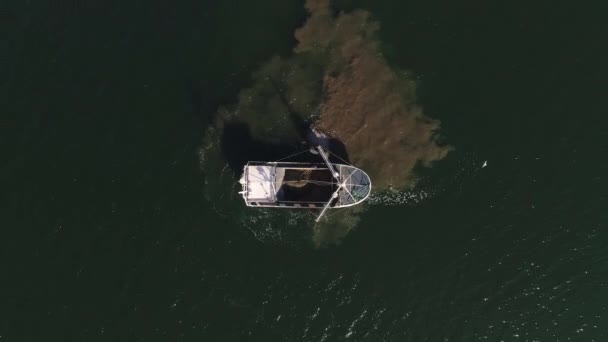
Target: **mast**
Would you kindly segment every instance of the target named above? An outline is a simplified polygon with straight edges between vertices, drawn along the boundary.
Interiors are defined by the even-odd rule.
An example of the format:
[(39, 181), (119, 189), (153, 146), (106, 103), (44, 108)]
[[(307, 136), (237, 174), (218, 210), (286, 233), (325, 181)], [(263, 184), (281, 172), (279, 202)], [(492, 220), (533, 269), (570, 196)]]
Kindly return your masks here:
[(339, 182), (339, 174), (335, 169), (333, 165), (333, 164), (330, 163), (329, 158), (327, 154), (323, 148), (319, 145), (318, 144), (317, 149), (331, 172), (332, 172), (333, 177), (337, 179)]
[(333, 176), (338, 182), (338, 187), (326, 204), (320, 214), (316, 218), (315, 222), (319, 222), (321, 218), (329, 208), (333, 200), (339, 196), (339, 192), (343, 186), (340, 182), (339, 174), (329, 160), (329, 158), (325, 150), (318, 144), (317, 149), (322, 157)]
[(319, 215), (317, 217), (315, 220), (315, 222), (319, 222), (321, 218), (329, 208), (333, 200), (338, 197), (338, 190), (339, 192), (341, 185), (332, 195), (332, 196), (328, 202), (326, 204)]

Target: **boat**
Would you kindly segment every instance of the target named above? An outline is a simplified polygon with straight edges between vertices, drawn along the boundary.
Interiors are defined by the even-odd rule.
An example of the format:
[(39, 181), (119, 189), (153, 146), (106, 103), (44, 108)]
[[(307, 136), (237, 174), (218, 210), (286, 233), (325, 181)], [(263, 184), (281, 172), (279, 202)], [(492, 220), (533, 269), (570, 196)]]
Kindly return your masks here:
[(360, 204), (369, 197), (372, 185), (369, 176), (362, 170), (347, 163), (332, 163), (329, 156), (330, 152), (319, 145), (311, 149), (313, 153), (322, 156), (323, 162), (316, 163), (277, 161), (273, 162), (264, 162), (250, 161), (244, 166), (243, 173), (239, 181), (242, 187), (240, 192), (247, 206), (263, 208), (316, 209), (322, 210), (316, 218), (317, 223), (329, 209), (344, 208)]

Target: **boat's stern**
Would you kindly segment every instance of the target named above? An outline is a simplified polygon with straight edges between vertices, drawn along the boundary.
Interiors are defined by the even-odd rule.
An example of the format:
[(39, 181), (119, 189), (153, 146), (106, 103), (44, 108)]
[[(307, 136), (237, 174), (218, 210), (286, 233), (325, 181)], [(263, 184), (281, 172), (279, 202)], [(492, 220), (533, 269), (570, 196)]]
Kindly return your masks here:
[(245, 165), (240, 179), (239, 180), (239, 185), (240, 183), (242, 190), (238, 193), (242, 196), (246, 203), (247, 203), (247, 177), (247, 171), (248, 165)]
[(248, 206), (258, 206), (271, 205), (276, 202), (276, 198), (275, 175), (276, 165), (272, 163), (248, 163), (244, 168), (243, 173), (239, 181), (243, 189), (239, 192)]

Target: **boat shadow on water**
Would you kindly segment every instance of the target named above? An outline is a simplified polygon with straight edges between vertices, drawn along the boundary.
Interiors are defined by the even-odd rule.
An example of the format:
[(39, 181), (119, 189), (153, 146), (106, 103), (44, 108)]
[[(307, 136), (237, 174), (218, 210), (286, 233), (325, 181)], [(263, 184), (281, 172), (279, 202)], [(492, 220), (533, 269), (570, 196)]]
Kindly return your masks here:
[(288, 118), (297, 133), (291, 143), (274, 143), (266, 141), (257, 140), (252, 136), (250, 126), (243, 122), (224, 122), (221, 145), (222, 151), (229, 165), (236, 175), (240, 176), (244, 166), (249, 161), (262, 161), (271, 162), (286, 158), (292, 162), (324, 162), (319, 156), (312, 153), (303, 153), (290, 157), (299, 152), (315, 148), (319, 145), (331, 152), (330, 161), (333, 163), (350, 164), (348, 153), (345, 146), (340, 140), (313, 129), (313, 122), (304, 119), (305, 115), (297, 111), (292, 107), (280, 85), (271, 77), (267, 77), (278, 98), (286, 110)]
[[(281, 138), (254, 134), (254, 128), (247, 118), (228, 119), (220, 123), (219, 145), (222, 156), (236, 179), (241, 178), (246, 164), (253, 161), (268, 162), (278, 161), (325, 164), (323, 158), (318, 152), (317, 146), (322, 146), (323, 150), (331, 152), (328, 156), (329, 162), (335, 164), (350, 164), (349, 154), (344, 143), (340, 140), (318, 131), (314, 127), (314, 115), (304, 115), (291, 106), (277, 81), (269, 80), (275, 90), (275, 94), (283, 105), (285, 116), (290, 127), (284, 127), (285, 120), (272, 120), (269, 115), (269, 124), (278, 123), (270, 128), (279, 130), (289, 128), (293, 135)], [(265, 210), (259, 207), (258, 211), (247, 211), (242, 223), (261, 241), (278, 241), (300, 245), (304, 241), (313, 242), (317, 247), (338, 241), (343, 236), (358, 223), (357, 208), (342, 211), (337, 215), (328, 215), (328, 220), (320, 222), (313, 222), (314, 217), (318, 218), (321, 209), (313, 211), (299, 211)], [(291, 230), (293, 224), (314, 227), (314, 230)], [(258, 223), (261, 214), (265, 222), (274, 222), (272, 228)], [(290, 225), (285, 225), (286, 220), (291, 221)], [(304, 187), (297, 191), (305, 191)]]
[(320, 140), (310, 128), (301, 131), (306, 132), (306, 137), (299, 142), (279, 143), (264, 141), (256, 139), (252, 136), (250, 128), (248, 124), (240, 122), (234, 123), (224, 123), (221, 142), (221, 150), (223, 155), (229, 166), (236, 176), (240, 176), (245, 165), (250, 161), (264, 161), (269, 162), (283, 160), (293, 162), (314, 162), (323, 163), (322, 158), (318, 155), (311, 153), (299, 153), (315, 147), (320, 144), (332, 153), (330, 157), (330, 162), (341, 164), (350, 163), (347, 150), (344, 144), (337, 139), (326, 137)]

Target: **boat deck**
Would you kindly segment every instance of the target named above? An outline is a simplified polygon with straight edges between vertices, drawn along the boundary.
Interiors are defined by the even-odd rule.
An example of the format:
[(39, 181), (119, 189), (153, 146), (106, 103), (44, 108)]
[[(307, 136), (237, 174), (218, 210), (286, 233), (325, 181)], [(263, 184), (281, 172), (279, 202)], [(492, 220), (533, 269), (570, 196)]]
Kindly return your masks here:
[[(358, 168), (348, 165), (293, 162), (260, 162), (252, 161), (247, 164), (239, 181), (243, 190), (239, 192), (243, 197), (248, 206), (257, 207), (319, 208), (323, 209), (322, 213), (329, 208), (348, 207), (362, 202), (368, 197), (371, 190), (371, 183), (367, 174)], [(332, 172), (337, 172), (336, 178)]]
[(336, 185), (329, 169), (325, 168), (314, 169), (306, 168), (285, 168), (284, 174), (277, 187), (277, 200), (279, 203), (284, 202), (315, 203), (325, 203), (329, 200), (336, 189)]

